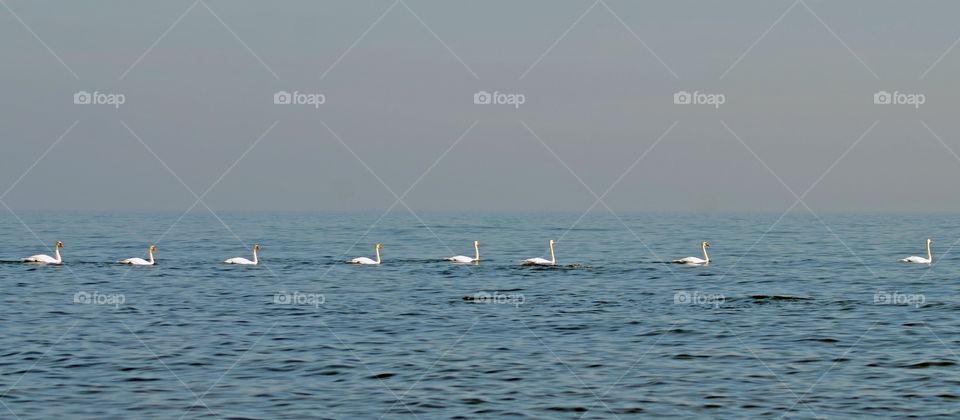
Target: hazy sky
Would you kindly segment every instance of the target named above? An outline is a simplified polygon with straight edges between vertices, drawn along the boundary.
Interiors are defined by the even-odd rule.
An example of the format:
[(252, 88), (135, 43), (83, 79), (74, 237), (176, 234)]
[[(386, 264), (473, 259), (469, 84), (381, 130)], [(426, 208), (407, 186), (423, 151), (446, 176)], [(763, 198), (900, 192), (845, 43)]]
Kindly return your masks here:
[[(399, 196), (420, 179), (404, 200), (415, 210), (584, 211), (619, 178), (603, 199), (614, 211), (784, 211), (796, 200), (777, 177), (799, 196), (819, 180), (803, 199), (815, 211), (959, 211), (960, 147), (960, 82), (960, 47), (950, 50), (960, 36), (957, 1), (614, 1), (393, 1), (36, 1), (8, 0), (0, 11), (0, 194), (4, 194), (63, 134), (61, 141), (0, 200), (15, 209), (185, 210), (195, 199), (177, 177), (198, 195), (212, 188), (204, 200), (214, 210), (384, 210), (396, 200), (378, 178)], [(874, 105), (875, 91), (923, 94), (923, 105)], [(275, 91), (324, 94), (323, 105), (273, 104)], [(723, 95), (721, 106), (673, 104), (678, 90)], [(73, 104), (77, 91), (123, 94), (123, 105)], [(480, 90), (524, 94), (523, 105), (473, 103)]]

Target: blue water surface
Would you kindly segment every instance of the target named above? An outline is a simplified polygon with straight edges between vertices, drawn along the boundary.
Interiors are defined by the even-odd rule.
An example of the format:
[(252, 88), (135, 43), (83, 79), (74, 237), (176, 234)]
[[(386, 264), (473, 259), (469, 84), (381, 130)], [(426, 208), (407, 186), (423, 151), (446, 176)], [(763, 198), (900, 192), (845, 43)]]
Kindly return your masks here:
[[(509, 416), (537, 418), (730, 417), (850, 417), (957, 416), (960, 412), (960, 374), (958, 370), (960, 258), (950, 251), (960, 236), (956, 215), (792, 215), (587, 214), (512, 214), (392, 213), (381, 219), (379, 213), (189, 213), (181, 218), (179, 213), (64, 213), (24, 211), (0, 216), (0, 418), (468, 418)], [(50, 251), (56, 239), (65, 242), (62, 267), (19, 264), (20, 257)], [(667, 264), (670, 259), (700, 255), (698, 241), (709, 240), (711, 265), (698, 267)], [(556, 239), (557, 267), (520, 267), (522, 258), (548, 257), (547, 240)], [(127, 257), (145, 257), (148, 245), (157, 244), (157, 267), (128, 267), (114, 263)], [(262, 244), (259, 267), (225, 266), (223, 259), (249, 255), (253, 243)], [(934, 265), (898, 264), (897, 258), (925, 254), (923, 240), (933, 237)], [(473, 255), (472, 240), (481, 241), (480, 265), (454, 265), (442, 259), (454, 254)], [(384, 243), (381, 266), (354, 266), (343, 262), (357, 256), (372, 257), (375, 242)]]

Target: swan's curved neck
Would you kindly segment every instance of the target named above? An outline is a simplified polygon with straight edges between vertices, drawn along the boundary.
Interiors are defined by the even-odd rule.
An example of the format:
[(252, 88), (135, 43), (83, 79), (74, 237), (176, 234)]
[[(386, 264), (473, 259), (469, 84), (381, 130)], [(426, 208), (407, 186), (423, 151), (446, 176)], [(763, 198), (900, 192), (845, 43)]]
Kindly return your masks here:
[(704, 256), (704, 260), (707, 262), (709, 262), (709, 257), (706, 249), (706, 245), (704, 244), (702, 244), (702, 251)]
[[(932, 262), (932, 258), (931, 247), (929, 240), (926, 245), (926, 248), (928, 257), (928, 261)], [(58, 257), (59, 259), (59, 254)]]
[(480, 257), (479, 250), (479, 245), (475, 243), (475, 261), (479, 261)]
[(554, 250), (554, 245), (552, 242), (549, 244), (551, 259), (551, 263), (554, 264), (555, 264), (556, 260)]
[(377, 264), (381, 263), (381, 260), (379, 247), (375, 247), (376, 261)]
[(258, 262), (257, 251), (256, 247), (254, 247), (253, 250), (253, 263), (255, 264)]
[(148, 248), (149, 262), (150, 264), (154, 264), (154, 257), (152, 248), (150, 248), (149, 250)]
[(62, 262), (62, 260), (59, 247), (55, 247), (55, 259), (58, 263)]

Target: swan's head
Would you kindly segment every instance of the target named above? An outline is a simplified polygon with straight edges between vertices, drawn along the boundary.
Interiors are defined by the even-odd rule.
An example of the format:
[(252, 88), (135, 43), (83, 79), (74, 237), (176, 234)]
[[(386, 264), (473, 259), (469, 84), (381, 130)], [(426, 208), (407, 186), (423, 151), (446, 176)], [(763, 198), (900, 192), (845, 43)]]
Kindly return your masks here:
[(477, 240), (474, 241), (474, 246), (477, 247), (479, 246), (479, 241)]
[(157, 247), (155, 245), (151, 245), (149, 248), (150, 253), (151, 252), (155, 252), (157, 251)]
[(383, 248), (383, 244), (382, 243), (378, 243), (375, 245), (375, 249), (379, 250)]
[(926, 241), (927, 244), (931, 244), (932, 243), (932, 239), (929, 239), (929, 237)]
[(57, 241), (55, 247), (59, 249), (64, 247), (63, 243), (61, 241)]
[(260, 250), (260, 248), (259, 244), (255, 244), (253, 247), (253, 250), (256, 251)]
[(555, 241), (551, 239), (550, 241), (549, 239), (549, 245), (551, 245), (551, 246), (555, 244)]
[(702, 241), (702, 247), (707, 248), (711, 247), (710, 246), (710, 244), (706, 241)]

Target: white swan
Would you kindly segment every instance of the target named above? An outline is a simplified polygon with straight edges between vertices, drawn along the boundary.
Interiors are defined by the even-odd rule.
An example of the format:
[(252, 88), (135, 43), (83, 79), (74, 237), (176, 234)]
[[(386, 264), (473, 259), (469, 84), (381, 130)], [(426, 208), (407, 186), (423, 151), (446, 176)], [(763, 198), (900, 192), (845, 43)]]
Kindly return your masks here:
[(55, 247), (55, 257), (51, 257), (47, 255), (41, 254), (35, 255), (28, 257), (22, 259), (22, 262), (32, 263), (51, 264), (61, 264), (62, 260), (60, 252), (60, 249), (63, 248), (63, 243), (57, 240)]
[(355, 258), (348, 262), (353, 264), (372, 265), (377, 265), (381, 264), (380, 250), (384, 246), (380, 243), (376, 243), (375, 247), (376, 261), (369, 258), (363, 257)]
[(480, 261), (479, 248), (479, 241), (474, 240), (474, 244), (475, 252), (475, 257), (472, 258), (467, 256), (459, 255), (451, 257), (446, 258), (446, 260), (458, 263), (471, 263)]
[(901, 262), (915, 263), (928, 264), (932, 263), (932, 258), (931, 247), (932, 239), (927, 239), (926, 242), (927, 259), (919, 256), (912, 256), (898, 260)]
[(554, 252), (554, 240), (550, 239), (549, 242), (549, 246), (551, 258), (552, 259), (548, 260), (541, 258), (532, 258), (523, 260), (522, 265), (545, 265), (552, 266), (556, 264), (556, 260)]
[(711, 245), (706, 241), (701, 241), (701, 247), (704, 257), (703, 259), (695, 257), (688, 257), (671, 261), (674, 263), (694, 265), (704, 265), (709, 264), (710, 260), (706, 249)]
[(254, 244), (253, 248), (253, 259), (252, 261), (245, 258), (239, 257), (231, 258), (224, 261), (224, 263), (228, 264), (249, 265), (258, 265), (258, 259), (257, 252), (260, 248), (259, 244)]
[(155, 265), (154, 255), (153, 254), (157, 249), (155, 245), (152, 245), (148, 248), (149, 260), (145, 260), (141, 258), (133, 257), (135, 258), (129, 258), (121, 261), (118, 263), (125, 264), (143, 266), (150, 266)]

